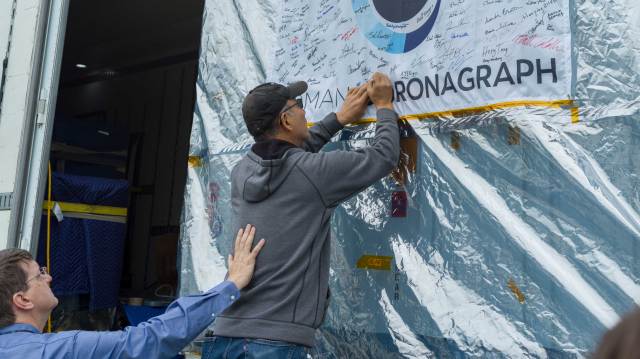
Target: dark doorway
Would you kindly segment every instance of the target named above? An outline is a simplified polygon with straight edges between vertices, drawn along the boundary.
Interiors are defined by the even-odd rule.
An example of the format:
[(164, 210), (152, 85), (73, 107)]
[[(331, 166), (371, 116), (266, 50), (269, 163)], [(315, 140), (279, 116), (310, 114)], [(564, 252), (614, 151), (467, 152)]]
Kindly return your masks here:
[[(53, 172), (53, 193), (61, 197), (51, 200), (80, 205), (63, 213), (65, 220), (59, 222), (53, 217), (51, 235), (51, 269), (54, 280), (54, 291), (58, 289), (63, 300), (57, 313), (62, 318), (54, 329), (114, 329), (116, 307), (97, 305), (93, 298), (117, 283), (118, 306), (129, 298), (137, 298), (138, 303), (160, 303), (171, 298), (177, 291), (177, 271), (176, 264), (180, 219), (187, 168), (189, 142), (195, 97), (195, 90), (204, 1), (152, 0), (72, 0), (70, 4), (50, 159)], [(99, 205), (117, 208), (103, 216), (83, 209), (82, 204)], [(83, 232), (77, 235), (75, 229), (61, 228), (64, 224), (71, 227), (73, 221), (92, 221), (98, 229), (82, 224)], [(39, 250), (41, 261), (47, 232), (42, 229)], [(105, 203), (82, 203), (101, 199), (110, 196)], [(114, 215), (119, 209), (126, 208), (127, 214)], [(66, 188), (78, 182), (82, 188)], [(116, 223), (111, 231), (108, 223)], [(68, 316), (73, 311), (75, 319)]]

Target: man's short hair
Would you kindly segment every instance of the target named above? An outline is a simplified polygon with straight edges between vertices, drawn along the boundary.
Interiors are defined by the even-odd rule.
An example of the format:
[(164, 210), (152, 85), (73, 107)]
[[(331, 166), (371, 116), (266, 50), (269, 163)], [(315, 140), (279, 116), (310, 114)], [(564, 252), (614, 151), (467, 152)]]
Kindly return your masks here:
[(242, 110), (243, 117), (247, 128), (250, 134), (256, 139), (262, 138), (265, 134), (273, 132), (277, 118), (289, 99), (294, 99), (300, 96), (307, 90), (308, 86), (306, 82), (302, 81), (297, 81), (286, 86), (275, 83), (265, 83), (256, 87), (249, 92), (243, 101)]
[(634, 311), (624, 316), (619, 323), (604, 334), (595, 352), (590, 357), (594, 359), (626, 359), (637, 358), (640, 351), (640, 343), (638, 339), (640, 339), (640, 310), (636, 307)]
[(16, 319), (12, 307), (13, 297), (15, 293), (27, 290), (27, 274), (20, 263), (27, 263), (34, 259), (29, 252), (21, 249), (6, 249), (0, 251), (0, 328), (14, 324)]

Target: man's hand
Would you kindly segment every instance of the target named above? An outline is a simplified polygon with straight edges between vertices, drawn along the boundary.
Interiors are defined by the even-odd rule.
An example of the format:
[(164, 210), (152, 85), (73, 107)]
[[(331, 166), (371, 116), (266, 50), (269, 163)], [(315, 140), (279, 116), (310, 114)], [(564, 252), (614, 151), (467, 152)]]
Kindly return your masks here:
[(338, 121), (344, 126), (354, 122), (362, 118), (368, 103), (369, 99), (367, 92), (367, 83), (349, 90), (340, 110), (336, 113)]
[(386, 108), (387, 109), (393, 110), (392, 98), (393, 94), (392, 86), (391, 81), (387, 75), (377, 72), (372, 75), (372, 77), (367, 84), (368, 84), (367, 90), (368, 96), (376, 107), (378, 109)]
[(239, 290), (245, 287), (250, 281), (253, 275), (256, 258), (261, 249), (265, 245), (265, 240), (261, 239), (255, 247), (251, 250), (252, 243), (255, 233), (255, 227), (248, 224), (244, 230), (241, 228), (238, 232), (235, 242), (235, 246), (234, 255), (229, 254), (228, 261), (228, 280), (234, 283)]

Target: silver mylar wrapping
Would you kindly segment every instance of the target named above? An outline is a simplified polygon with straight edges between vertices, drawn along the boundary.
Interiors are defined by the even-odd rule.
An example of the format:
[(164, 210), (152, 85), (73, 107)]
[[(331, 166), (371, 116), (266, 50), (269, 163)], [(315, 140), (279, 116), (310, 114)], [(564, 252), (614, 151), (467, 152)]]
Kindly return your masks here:
[[(389, 176), (337, 207), (332, 224), (331, 301), (325, 322), (317, 334), (318, 352), (324, 358), (425, 358), (501, 357), (569, 358), (589, 356), (604, 332), (640, 301), (640, 4), (632, 0), (599, 1), (577, 0), (571, 4), (576, 73), (574, 97), (579, 105), (579, 123), (572, 123), (561, 109), (506, 109), (463, 118), (416, 121), (403, 130), (403, 141), (415, 141), (415, 171), (408, 171), (403, 185)], [(206, 0), (195, 111), (191, 136), (190, 160), (181, 230), (181, 294), (204, 291), (225, 278), (226, 258), (237, 228), (231, 228), (230, 171), (253, 142), (244, 126), (240, 108), (244, 94), (265, 79), (276, 37), (278, 1)], [(371, 124), (342, 131), (325, 147), (326, 151), (364, 147), (374, 131)], [(392, 258), (389, 269), (357, 268), (364, 255)], [(406, 217), (392, 217), (394, 194), (406, 193)]]

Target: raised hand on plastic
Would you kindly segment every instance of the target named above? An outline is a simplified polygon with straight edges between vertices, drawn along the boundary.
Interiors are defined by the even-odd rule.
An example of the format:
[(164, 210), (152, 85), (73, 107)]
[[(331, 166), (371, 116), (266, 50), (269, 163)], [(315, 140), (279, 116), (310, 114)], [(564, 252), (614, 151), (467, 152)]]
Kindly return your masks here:
[(375, 72), (370, 79), (367, 84), (367, 90), (368, 96), (377, 109), (387, 108), (388, 109), (393, 110), (393, 106), (392, 99), (393, 93), (392, 86), (390, 78), (386, 75), (379, 72)]
[(340, 109), (336, 114), (338, 120), (343, 126), (354, 122), (362, 118), (368, 103), (369, 99), (367, 92), (367, 83), (350, 89), (347, 93), (347, 95)]

